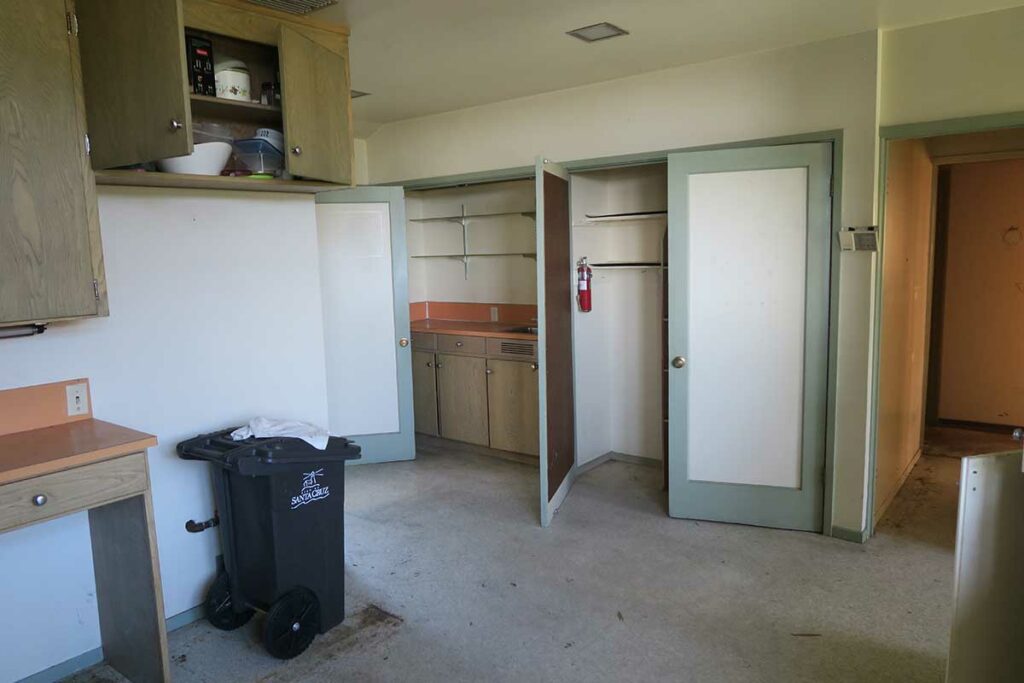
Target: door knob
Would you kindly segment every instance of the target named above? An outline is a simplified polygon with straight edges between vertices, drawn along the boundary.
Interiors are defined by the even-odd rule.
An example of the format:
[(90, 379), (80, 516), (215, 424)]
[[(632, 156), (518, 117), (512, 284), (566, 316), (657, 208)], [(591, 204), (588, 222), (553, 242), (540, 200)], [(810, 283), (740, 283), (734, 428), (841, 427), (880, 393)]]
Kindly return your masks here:
[(172, 132), (180, 130), (183, 128), (182, 122), (174, 118), (170, 119), (169, 128)]
[(299, 146), (294, 146), (290, 149), (292, 153), (297, 156), (302, 154), (302, 148)]
[(409, 342), (408, 338), (403, 337), (399, 339), (399, 346), (404, 348), (408, 346)]
[(686, 359), (680, 356), (678, 356), (672, 359), (672, 367), (679, 369), (685, 367), (686, 363), (687, 363)]

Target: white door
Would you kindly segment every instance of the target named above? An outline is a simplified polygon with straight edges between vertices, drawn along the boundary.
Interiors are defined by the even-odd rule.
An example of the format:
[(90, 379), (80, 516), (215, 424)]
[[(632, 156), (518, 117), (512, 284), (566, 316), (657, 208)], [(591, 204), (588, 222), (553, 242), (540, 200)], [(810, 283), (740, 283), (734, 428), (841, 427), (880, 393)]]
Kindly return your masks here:
[(401, 188), (366, 187), (318, 194), (316, 211), (318, 227), (326, 361), (329, 432), (352, 439), (363, 449), (361, 463), (411, 459), (415, 457), (405, 235), (404, 196)]
[(831, 149), (827, 143), (673, 154), (669, 158), (669, 505), (671, 516), (820, 531), (822, 527), (826, 430)]

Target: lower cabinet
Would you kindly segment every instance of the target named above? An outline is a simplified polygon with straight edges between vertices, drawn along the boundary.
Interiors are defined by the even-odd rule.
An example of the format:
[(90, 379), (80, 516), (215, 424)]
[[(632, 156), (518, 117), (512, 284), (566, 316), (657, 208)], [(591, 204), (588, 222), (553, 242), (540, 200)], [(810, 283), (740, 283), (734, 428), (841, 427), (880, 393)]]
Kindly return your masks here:
[(519, 361), (497, 360), (487, 360), (487, 373), (488, 414), (490, 446), (496, 449), (535, 455), (539, 455), (539, 397), (536, 364)]
[(537, 363), (528, 361), (495, 359), (459, 354), (436, 353), (426, 350), (413, 350), (412, 355), (415, 429), (418, 433), (486, 446), (496, 449), (533, 455), (539, 454), (539, 395)]
[(487, 359), (469, 356), (438, 354), (436, 363), (438, 412), (441, 437), (485, 446), (489, 445), (487, 402)]
[(437, 384), (434, 353), (414, 350), (412, 354), (413, 372), (413, 394), (415, 431), (432, 436), (439, 436), (438, 421)]

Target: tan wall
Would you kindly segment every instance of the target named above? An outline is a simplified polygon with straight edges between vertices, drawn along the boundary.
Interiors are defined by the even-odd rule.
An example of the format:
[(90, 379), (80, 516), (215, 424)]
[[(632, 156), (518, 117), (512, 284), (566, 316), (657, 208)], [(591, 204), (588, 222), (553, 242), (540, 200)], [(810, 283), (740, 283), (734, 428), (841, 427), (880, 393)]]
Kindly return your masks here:
[(1024, 71), (1021, 67), (1021, 49), (1024, 32), (1024, 7), (1011, 9), (907, 28), (883, 32), (881, 41), (880, 124), (887, 125), (933, 121), (953, 118), (1020, 111), (1024, 110)]
[(948, 242), (939, 393), (939, 418), (1016, 426), (1024, 424), (1024, 243), (1008, 244), (1007, 232), (1013, 224), (1024, 230), (1024, 159), (956, 165), (951, 168), (950, 185)]
[(924, 425), (926, 361), (929, 321), (929, 302), (933, 225), (933, 189), (934, 168), (924, 142), (917, 139), (890, 143), (887, 167), (883, 259), (883, 295), (879, 365), (878, 413), (876, 455), (875, 521), (879, 519), (912, 468), (920, 453)]

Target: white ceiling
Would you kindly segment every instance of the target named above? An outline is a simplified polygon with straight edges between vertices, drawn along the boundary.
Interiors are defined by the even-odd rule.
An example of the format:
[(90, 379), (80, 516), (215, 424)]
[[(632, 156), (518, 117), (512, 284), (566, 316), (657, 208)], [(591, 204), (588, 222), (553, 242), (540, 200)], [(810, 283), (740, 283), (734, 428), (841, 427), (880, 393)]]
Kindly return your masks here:
[[(358, 135), (365, 136), (384, 123), (576, 86), (674, 66), (811, 42), (873, 29), (907, 26), (1022, 5), (1024, 0), (342, 0), (339, 5), (315, 13), (318, 19), (347, 21), (351, 27), (350, 53), (353, 88), (373, 94), (353, 101)], [(568, 30), (607, 20), (629, 30), (631, 35), (589, 45), (564, 34)]]

